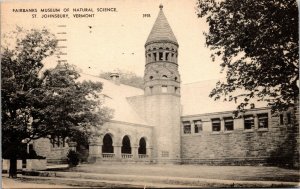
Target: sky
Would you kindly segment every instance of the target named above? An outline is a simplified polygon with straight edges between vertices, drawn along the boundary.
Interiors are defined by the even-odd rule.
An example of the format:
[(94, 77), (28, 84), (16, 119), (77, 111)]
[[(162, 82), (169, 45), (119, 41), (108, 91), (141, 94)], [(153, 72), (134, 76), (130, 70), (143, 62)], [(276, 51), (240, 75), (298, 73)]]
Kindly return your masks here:
[[(67, 46), (61, 51), (68, 54), (60, 57), (60, 59), (66, 59), (68, 63), (76, 65), (82, 72), (98, 76), (100, 72), (112, 71), (118, 69), (133, 72), (143, 77), (145, 65), (145, 56), (144, 45), (155, 21), (159, 11), (159, 5), (162, 4), (164, 13), (176, 37), (179, 44), (179, 55), (178, 59), (179, 71), (181, 75), (182, 83), (190, 83), (199, 81), (217, 79), (225, 76), (219, 72), (221, 71), (220, 62), (212, 62), (210, 56), (211, 52), (205, 45), (205, 37), (202, 33), (208, 30), (208, 26), (204, 18), (198, 18), (196, 12), (196, 0), (148, 0), (87, 0), (83, 1), (75, 0), (30, 0), (24, 1), (10, 0), (6, 0), (1, 3), (1, 34), (11, 31), (18, 25), (26, 29), (46, 27), (59, 38), (67, 40), (65, 41), (60, 41), (58, 46)], [(91, 8), (95, 12), (81, 12), (83, 14), (94, 14), (94, 16), (89, 18), (74, 18), (73, 14), (78, 14), (79, 12), (74, 12), (72, 8)], [(57, 57), (53, 57), (45, 60), (45, 68), (55, 67), (57, 61)], [(69, 18), (41, 18), (45, 14), (68, 14)], [(43, 13), (39, 10), (49, 8), (60, 9), (60, 12), (52, 13)], [(97, 8), (115, 8), (117, 12), (97, 12)], [(13, 9), (37, 9), (38, 12), (17, 12)], [(36, 18), (32, 18), (32, 14), (36, 14)], [(66, 34), (57, 34), (65, 31)], [(67, 8), (70, 11), (64, 12)], [(144, 14), (151, 15), (145, 17)], [(58, 27), (62, 25), (66, 27)]]

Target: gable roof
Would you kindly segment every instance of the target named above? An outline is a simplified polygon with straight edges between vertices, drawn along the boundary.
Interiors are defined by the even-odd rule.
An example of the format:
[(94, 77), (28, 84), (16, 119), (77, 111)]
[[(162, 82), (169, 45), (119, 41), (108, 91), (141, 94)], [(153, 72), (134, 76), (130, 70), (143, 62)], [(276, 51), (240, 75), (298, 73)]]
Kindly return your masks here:
[(162, 5), (160, 5), (160, 10), (156, 20), (154, 24), (146, 42), (146, 44), (157, 41), (170, 41), (175, 43), (178, 44), (178, 43), (174, 34), (164, 14), (162, 9)]
[(113, 119), (111, 120), (124, 122), (137, 124), (148, 125), (133, 109), (126, 99), (127, 97), (134, 96), (143, 95), (144, 91), (141, 89), (121, 84), (117, 85), (111, 81), (98, 77), (83, 73), (80, 73), (81, 77), (77, 79), (79, 80), (77, 81), (84, 81), (101, 82), (103, 86), (103, 90), (101, 92), (102, 96), (104, 96), (104, 103), (103, 105), (114, 110)]
[[(134, 109), (130, 104), (127, 99), (129, 97), (144, 95), (144, 91), (141, 89), (122, 84), (118, 85), (109, 80), (101, 78), (87, 74), (81, 73), (81, 77), (77, 81), (85, 81), (101, 82), (103, 85), (103, 89), (100, 93), (105, 96), (104, 101), (104, 106), (108, 107), (114, 110), (114, 116), (111, 120), (118, 121), (136, 124), (145, 125), (149, 125)], [(215, 101), (214, 99), (209, 97), (211, 90), (215, 87), (217, 80), (207, 80), (191, 83), (181, 85), (181, 96), (182, 112), (182, 116), (194, 115), (203, 114), (223, 112), (233, 111), (237, 108), (239, 101), (237, 103), (233, 102), (219, 100)], [(267, 107), (267, 102), (259, 101), (255, 100), (251, 101), (255, 104), (255, 108), (262, 108)]]
[[(233, 102), (235, 101), (225, 101), (221, 100), (221, 99), (216, 101), (212, 98), (209, 97), (211, 90), (215, 87), (218, 80), (204, 80), (206, 81), (201, 81), (193, 83), (186, 84), (182, 84), (181, 89), (181, 102), (183, 107), (182, 112), (182, 116), (191, 115), (202, 114), (222, 112), (228, 111), (232, 111), (236, 110), (237, 107), (240, 101), (237, 101), (237, 103)], [(253, 102), (255, 104), (255, 108), (260, 108), (267, 107), (267, 102), (259, 101), (258, 101), (254, 99), (249, 103)]]

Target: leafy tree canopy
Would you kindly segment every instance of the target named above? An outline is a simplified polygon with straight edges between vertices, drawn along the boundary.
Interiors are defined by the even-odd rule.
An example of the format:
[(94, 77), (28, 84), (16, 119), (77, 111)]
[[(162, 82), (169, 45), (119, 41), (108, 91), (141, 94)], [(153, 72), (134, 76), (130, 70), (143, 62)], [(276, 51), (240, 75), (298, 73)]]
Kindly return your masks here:
[[(144, 89), (144, 82), (143, 77), (136, 75), (135, 73), (121, 70), (120, 71), (119, 69), (115, 71), (120, 74), (120, 83), (131, 86), (138, 88)], [(98, 75), (102, 78), (109, 80), (110, 78), (110, 72), (103, 72)]]
[[(212, 51), (212, 56), (213, 61), (217, 58), (221, 59), (221, 63), (222, 71), (226, 71), (226, 80), (218, 82), (209, 96), (219, 99), (223, 96), (224, 100), (235, 101), (241, 98), (243, 102), (237, 108), (242, 109), (248, 106), (251, 98), (267, 101), (269, 106), (274, 110), (284, 110), (295, 103), (299, 93), (299, 68), (298, 25), (298, 13), (297, 2), (294, 0), (246, 0), (242, 1), (236, 0), (223, 0), (219, 1), (209, 0), (198, 0), (197, 5), (199, 17), (205, 17), (209, 25), (209, 31), (205, 33), (206, 39), (206, 44)], [(241, 93), (236, 92), (241, 89)]]
[[(54, 35), (45, 29), (41, 30), (33, 29), (28, 31), (21, 28), (17, 28), (17, 32), (18, 36), (14, 47), (8, 46), (2, 47), (1, 54), (1, 63), (2, 85), (1, 91), (2, 109), (2, 140), (3, 147), (8, 147), (17, 146), (25, 139), (30, 140), (39, 138), (56, 136), (73, 138), (84, 135), (88, 136), (99, 126), (111, 118), (111, 111), (101, 106), (98, 95), (102, 88), (102, 83), (82, 82), (78, 82), (76, 78), (80, 77), (74, 66), (67, 64), (59, 64), (55, 69), (42, 71), (44, 65), (42, 61), (47, 57), (53, 55), (56, 49), (57, 41)], [(6, 149), (3, 149), (4, 154)]]

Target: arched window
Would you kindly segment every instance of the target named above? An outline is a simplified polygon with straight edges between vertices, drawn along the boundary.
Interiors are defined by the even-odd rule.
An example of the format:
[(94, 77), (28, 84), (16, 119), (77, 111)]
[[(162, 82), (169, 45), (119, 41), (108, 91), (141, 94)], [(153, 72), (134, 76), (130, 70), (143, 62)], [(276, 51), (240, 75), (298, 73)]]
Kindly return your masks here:
[(163, 61), (163, 52), (159, 52), (159, 60), (162, 61)]
[(174, 53), (171, 53), (171, 57), (170, 61), (173, 62), (174, 62)]
[(152, 61), (157, 61), (157, 54), (155, 53), (153, 53), (153, 58), (154, 60)]
[(150, 76), (149, 79), (152, 80), (153, 78), (153, 76)]
[(114, 150), (112, 145), (113, 143), (112, 136), (111, 138), (110, 134), (106, 134), (103, 139), (103, 143), (102, 150), (103, 153), (114, 153)]
[(141, 138), (139, 142), (138, 154), (146, 154), (146, 142), (145, 138)]
[(165, 61), (169, 61), (169, 55), (168, 51), (165, 55), (166, 56), (165, 59), (166, 57)]
[(122, 144), (121, 153), (130, 154), (131, 154), (131, 146), (129, 137), (127, 135), (123, 137)]
[(175, 94), (176, 93), (178, 92), (178, 87), (174, 87)]
[(162, 78), (166, 79), (167, 77), (168, 79), (167, 75), (163, 75)]

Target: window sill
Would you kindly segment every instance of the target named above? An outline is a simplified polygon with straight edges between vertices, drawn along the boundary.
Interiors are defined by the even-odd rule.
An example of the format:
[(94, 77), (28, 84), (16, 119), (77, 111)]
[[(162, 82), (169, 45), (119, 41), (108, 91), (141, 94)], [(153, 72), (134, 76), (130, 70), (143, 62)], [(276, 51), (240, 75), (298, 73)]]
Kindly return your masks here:
[(261, 132), (266, 132), (270, 130), (267, 128), (258, 128), (257, 132), (258, 131)]
[(251, 133), (255, 131), (252, 129), (247, 129), (242, 131), (244, 132), (242, 133)]
[(193, 133), (189, 134), (184, 134), (181, 136), (201, 136), (203, 134), (199, 133)]
[(220, 131), (214, 131), (210, 134), (215, 135), (219, 135), (220, 133)]
[(203, 135), (200, 133), (196, 133), (192, 134), (198, 136), (199, 135)]
[(51, 151), (61, 151), (67, 149), (69, 147), (53, 147), (52, 146)]
[(233, 133), (233, 130), (229, 130), (231, 131), (224, 131), (224, 134), (229, 134)]

